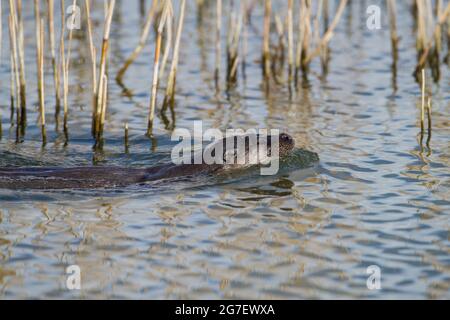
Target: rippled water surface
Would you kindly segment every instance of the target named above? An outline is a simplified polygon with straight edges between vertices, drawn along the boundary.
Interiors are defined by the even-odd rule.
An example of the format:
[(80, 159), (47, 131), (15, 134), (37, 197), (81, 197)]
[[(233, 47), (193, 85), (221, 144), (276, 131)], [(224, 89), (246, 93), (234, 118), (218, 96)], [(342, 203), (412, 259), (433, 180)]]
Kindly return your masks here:
[[(393, 74), (387, 15), (382, 15), (382, 29), (371, 31), (366, 28), (365, 2), (351, 1), (331, 41), (331, 59), (327, 76), (323, 75), (319, 60), (314, 60), (308, 78), (302, 79), (302, 86), (291, 99), (286, 86), (272, 84), (269, 90), (264, 90), (260, 66), (262, 7), (258, 2), (252, 14), (252, 26), (248, 30), (248, 49), (245, 80), (240, 69), (238, 86), (226, 93), (224, 81), (220, 96), (214, 95), (214, 5), (206, 5), (201, 20), (194, 1), (188, 2), (177, 81), (175, 126), (191, 128), (193, 120), (202, 119), (204, 127), (277, 128), (292, 134), (298, 146), (319, 153), (320, 161), (313, 166), (290, 168), (275, 176), (246, 175), (220, 180), (181, 181), (113, 190), (54, 191), (26, 191), (0, 190), (0, 298), (288, 298), (450, 298), (449, 216), (450, 162), (450, 85), (449, 68), (442, 64), (440, 81), (434, 84), (427, 73), (433, 101), (433, 132), (428, 146), (419, 144), (420, 88), (412, 76), (416, 61), (415, 42), (410, 5), (398, 1), (399, 56), (396, 78)], [(69, 143), (65, 146), (63, 133), (55, 131), (53, 116), (54, 104), (50, 60), (46, 60), (46, 93), (48, 144), (42, 148), (38, 123), (34, 36), (34, 16), (32, 2), (24, 1), (27, 80), (28, 124), (24, 143), (15, 144), (15, 127), (9, 124), (9, 41), (3, 34), (0, 70), (0, 106), (2, 114), (3, 134), (0, 144), (0, 166), (59, 166), (92, 165), (149, 166), (168, 161), (171, 149), (170, 132), (158, 111), (153, 141), (145, 137), (151, 80), (154, 38), (127, 72), (121, 88), (111, 76), (104, 151), (93, 151), (90, 130), (91, 121), (89, 52), (83, 29), (74, 35), (70, 84)], [(139, 1), (118, 1), (112, 27), (109, 71), (113, 76), (138, 41), (140, 24)], [(65, 267), (78, 264), (82, 273), (82, 291), (67, 291)], [(375, 264), (381, 268), (381, 290), (368, 290), (366, 268)], [(104, 6), (98, 1), (93, 10), (95, 41), (100, 44)], [(129, 153), (124, 152), (123, 125), (126, 121), (130, 127)], [(7, 4), (4, 0), (3, 29), (7, 31)], [(280, 2), (274, 1), (280, 14), (285, 14)]]

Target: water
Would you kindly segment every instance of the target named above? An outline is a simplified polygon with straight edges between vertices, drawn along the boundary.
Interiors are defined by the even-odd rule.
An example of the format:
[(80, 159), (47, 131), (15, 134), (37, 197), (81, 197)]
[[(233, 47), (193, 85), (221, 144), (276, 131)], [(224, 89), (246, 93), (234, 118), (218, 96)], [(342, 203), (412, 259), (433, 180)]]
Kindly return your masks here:
[[(284, 86), (272, 86), (268, 93), (263, 90), (260, 65), (262, 7), (256, 4), (249, 29), (246, 81), (240, 75), (238, 87), (217, 98), (214, 94), (214, 4), (205, 8), (202, 24), (198, 22), (195, 2), (188, 1), (177, 82), (176, 127), (192, 127), (192, 120), (202, 119), (204, 127), (277, 128), (292, 134), (298, 146), (318, 153), (321, 161), (312, 167), (289, 167), (275, 176), (264, 177), (253, 174), (219, 180), (183, 181), (115, 190), (55, 191), (0, 191), (0, 298), (21, 298), (289, 298), (450, 298), (449, 219), (450, 156), (449, 141), (450, 80), (448, 67), (442, 65), (440, 82), (434, 84), (428, 76), (433, 102), (433, 130), (429, 147), (419, 145), (420, 89), (412, 76), (416, 61), (413, 21), (406, 2), (398, 2), (399, 58), (395, 82), (391, 70), (392, 65), (387, 14), (382, 16), (382, 30), (370, 31), (365, 26), (365, 2), (352, 2), (339, 25), (331, 42), (331, 58), (328, 75), (323, 77), (319, 61), (314, 59), (309, 76), (293, 100)], [(37, 110), (33, 3), (24, 2), (28, 115), (28, 125), (24, 143), (15, 144), (15, 129), (9, 126), (9, 47), (4, 33), (0, 76), (3, 137), (0, 143), (0, 166), (100, 165), (149, 166), (167, 161), (173, 143), (158, 112), (153, 142), (144, 137), (151, 82), (154, 38), (125, 75), (124, 84), (132, 94), (131, 99), (111, 78), (104, 151), (93, 151), (90, 133), (90, 79), (89, 58), (83, 31), (75, 33), (70, 84), (69, 144), (65, 147), (63, 133), (54, 131), (51, 67), (46, 59), (46, 92), (48, 145), (41, 147)], [(138, 40), (140, 17), (138, 2), (118, 1), (112, 26), (110, 74), (115, 75), (123, 60), (133, 49)], [(81, 267), (83, 290), (67, 291), (65, 268), (73, 263)], [(381, 290), (368, 290), (366, 268), (375, 264), (381, 268)], [(97, 46), (101, 38), (103, 5), (97, 2), (93, 12)], [(124, 153), (123, 124), (127, 121), (130, 127), (130, 149)], [(4, 31), (7, 7), (5, 1), (3, 16)]]

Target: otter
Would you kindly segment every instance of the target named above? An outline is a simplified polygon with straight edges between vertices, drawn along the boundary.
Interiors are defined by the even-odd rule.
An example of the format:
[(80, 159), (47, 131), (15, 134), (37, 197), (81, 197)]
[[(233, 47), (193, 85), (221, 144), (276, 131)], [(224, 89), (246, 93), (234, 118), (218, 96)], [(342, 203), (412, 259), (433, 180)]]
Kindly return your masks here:
[[(147, 168), (133, 168), (105, 166), (65, 167), (14, 167), (0, 168), (0, 188), (9, 189), (82, 189), (123, 187), (131, 185), (167, 179), (192, 176), (202, 174), (219, 174), (235, 169), (245, 168), (254, 163), (257, 149), (255, 145), (250, 145), (250, 137), (245, 135), (245, 164), (240, 164), (233, 162), (229, 163), (229, 155), (236, 159), (237, 141), (235, 136), (233, 140), (234, 150), (227, 150), (226, 138), (217, 142), (223, 145), (224, 164), (208, 164), (204, 162), (197, 164), (175, 164), (171, 163)], [(269, 157), (272, 153), (272, 142), (274, 137), (278, 137), (278, 154), (281, 159), (290, 153), (295, 145), (294, 139), (285, 132), (277, 136), (267, 136), (265, 140)], [(256, 135), (259, 145), (261, 135)], [(264, 164), (264, 159), (258, 164)]]

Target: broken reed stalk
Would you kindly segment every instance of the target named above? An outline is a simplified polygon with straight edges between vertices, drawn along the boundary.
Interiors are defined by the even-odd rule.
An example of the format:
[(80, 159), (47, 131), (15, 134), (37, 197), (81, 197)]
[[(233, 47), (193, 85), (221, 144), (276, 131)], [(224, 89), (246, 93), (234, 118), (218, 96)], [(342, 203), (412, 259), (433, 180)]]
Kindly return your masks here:
[(170, 72), (168, 78), (167, 84), (164, 101), (164, 105), (167, 105), (167, 103), (175, 101), (174, 100), (176, 81), (176, 74), (178, 65), (180, 44), (183, 27), (185, 11), (185, 6), (186, 0), (181, 0), (179, 12), (179, 16), (177, 24), (177, 29), (174, 47), (171, 65)]
[[(161, 44), (163, 31), (167, 17), (169, 13), (169, 1), (165, 2), (162, 14), (159, 23), (157, 31), (157, 36), (155, 50), (154, 61), (153, 76), (151, 92), (151, 96), (149, 110), (148, 122), (147, 135), (151, 137), (155, 109), (158, 84), (159, 62), (161, 48)], [(169, 82), (166, 87), (169, 88)]]
[(125, 121), (124, 130), (124, 141), (125, 149), (125, 153), (128, 153), (129, 143), (128, 123), (126, 122)]
[(264, 13), (264, 22), (263, 37), (262, 60), (263, 74), (266, 79), (270, 76), (270, 36), (271, 4), (271, 0), (265, 0)]
[(138, 45), (136, 47), (129, 57), (126, 59), (124, 64), (118, 72), (116, 78), (116, 80), (120, 82), (129, 66), (131, 65), (138, 56), (144, 47), (148, 37), (150, 28), (158, 5), (158, 0), (154, 0), (147, 14), (146, 20), (140, 37)]
[[(432, 125), (432, 121), (431, 117), (432, 107), (431, 98), (429, 97), (427, 101), (427, 110), (428, 126), (428, 130), (429, 140), (431, 136)], [(428, 142), (429, 144), (429, 141)]]
[(288, 82), (290, 83), (292, 80), (293, 70), (294, 66), (293, 47), (293, 0), (288, 0), (287, 22), (288, 40)]
[(96, 91), (97, 89), (97, 73), (96, 66), (96, 50), (93, 42), (92, 23), (90, 15), (90, 0), (85, 0), (86, 17), (88, 34), (91, 63), (92, 79), (92, 91), (93, 95), (92, 102), (92, 116), (93, 122), (95, 117), (96, 111), (95, 107), (97, 99), (97, 95)]
[(222, 9), (222, 2), (221, 0), (217, 0), (216, 3), (216, 27), (215, 48), (216, 49), (215, 56), (215, 71), (214, 73), (215, 85), (217, 92), (219, 89), (220, 70), (221, 58), (221, 31)]
[(346, 4), (348, 0), (341, 0), (335, 15), (330, 25), (325, 33), (322, 37), (314, 50), (306, 56), (303, 62), (305, 65), (309, 64), (312, 59), (316, 56), (320, 54), (322, 50), (328, 43), (331, 39), (333, 35), (333, 32), (337, 25), (340, 19), (345, 8)]
[(425, 103), (425, 71), (423, 68), (421, 72), (422, 74), (421, 93), (421, 121), (420, 123), (421, 127), (421, 131), (423, 135), (424, 129), (424, 121)]
[(97, 99), (95, 108), (96, 112), (96, 118), (94, 121), (95, 130), (94, 133), (95, 135), (99, 134), (101, 121), (103, 101), (104, 86), (106, 86), (104, 81), (108, 78), (105, 78), (106, 72), (106, 65), (107, 55), (109, 47), (109, 40), (110, 28), (115, 5), (115, 0), (111, 0), (106, 17), (105, 21), (100, 62), (100, 67), (99, 78), (96, 91), (97, 93)]

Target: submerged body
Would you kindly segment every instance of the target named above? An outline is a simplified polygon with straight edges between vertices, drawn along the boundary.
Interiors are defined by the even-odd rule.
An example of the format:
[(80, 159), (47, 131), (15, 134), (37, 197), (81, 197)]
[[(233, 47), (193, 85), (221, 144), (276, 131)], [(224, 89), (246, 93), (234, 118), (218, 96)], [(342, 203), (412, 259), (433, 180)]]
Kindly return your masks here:
[[(168, 164), (147, 168), (103, 167), (73, 167), (69, 168), (55, 167), (8, 168), (0, 168), (0, 188), (15, 189), (81, 189), (122, 187), (135, 184), (141, 184), (146, 182), (205, 174), (217, 174), (235, 168), (242, 168), (248, 166), (252, 162), (250, 157), (255, 154), (254, 150), (256, 147), (246, 143), (245, 149), (246, 159), (246, 164), (208, 164), (204, 163), (196, 164)], [(279, 156), (282, 157), (290, 153), (294, 146), (294, 142), (293, 138), (286, 134), (279, 135), (278, 152)], [(269, 155), (272, 153), (271, 146), (271, 137), (266, 141)], [(224, 158), (230, 150), (224, 149)], [(225, 138), (222, 141), (216, 142), (225, 145)]]

